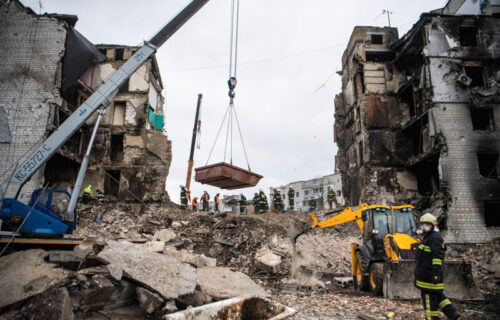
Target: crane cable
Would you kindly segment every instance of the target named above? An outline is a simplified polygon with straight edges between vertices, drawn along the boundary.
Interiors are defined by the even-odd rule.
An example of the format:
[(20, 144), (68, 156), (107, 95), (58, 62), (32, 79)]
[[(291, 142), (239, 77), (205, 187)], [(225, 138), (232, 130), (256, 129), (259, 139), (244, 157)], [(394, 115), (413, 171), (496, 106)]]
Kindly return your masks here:
[(228, 83), (229, 90), (228, 94), (230, 99), (228, 107), (224, 116), (220, 127), (213, 145), (206, 163), (207, 165), (210, 158), (221, 131), (227, 117), (227, 123), (224, 156), (224, 163), (229, 149), (229, 154), (230, 164), (233, 164), (232, 150), (233, 152), (233, 136), (232, 138), (234, 118), (236, 120), (236, 124), (242, 144), (245, 157), (247, 164), (248, 170), (251, 171), (241, 129), (234, 105), (235, 89), (237, 82), (237, 66), (238, 44), (239, 22), (239, 0), (232, 0), (231, 5), (230, 44), (229, 78)]

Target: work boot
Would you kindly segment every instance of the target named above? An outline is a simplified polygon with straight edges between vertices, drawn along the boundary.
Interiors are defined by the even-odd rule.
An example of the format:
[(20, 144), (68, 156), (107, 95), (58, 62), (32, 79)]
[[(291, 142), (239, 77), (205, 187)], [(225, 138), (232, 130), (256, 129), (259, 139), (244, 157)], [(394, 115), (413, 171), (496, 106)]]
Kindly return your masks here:
[(444, 314), (445, 314), (447, 318), (452, 320), (456, 320), (460, 318), (460, 315), (454, 305), (449, 305), (442, 309)]

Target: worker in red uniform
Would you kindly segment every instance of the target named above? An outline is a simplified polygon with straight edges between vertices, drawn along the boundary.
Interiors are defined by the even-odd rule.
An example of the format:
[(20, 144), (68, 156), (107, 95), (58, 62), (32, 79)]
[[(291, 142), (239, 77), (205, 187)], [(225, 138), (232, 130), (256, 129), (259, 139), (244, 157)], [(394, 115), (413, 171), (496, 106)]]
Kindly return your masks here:
[(446, 247), (442, 237), (436, 228), (437, 220), (432, 214), (426, 213), (421, 217), (420, 221), (422, 225), (422, 242), (416, 247), (417, 263), (415, 270), (415, 284), (421, 291), (422, 300), (425, 312), (426, 320), (440, 319), (439, 310), (443, 312), (449, 319), (459, 319), (460, 316), (456, 309), (443, 293), (444, 286), (443, 281), (444, 277), (443, 268), (443, 263), (445, 256)]
[(217, 193), (214, 199), (215, 208), (214, 211), (216, 212), (220, 212), (219, 209), (220, 199), (220, 195), (221, 194)]
[(193, 212), (197, 212), (198, 210), (198, 202), (197, 197), (194, 197), (192, 200), (192, 210)]
[(202, 204), (203, 208), (201, 209), (205, 212), (208, 212), (209, 210), (209, 201), (210, 197), (206, 190), (203, 194), (202, 197)]

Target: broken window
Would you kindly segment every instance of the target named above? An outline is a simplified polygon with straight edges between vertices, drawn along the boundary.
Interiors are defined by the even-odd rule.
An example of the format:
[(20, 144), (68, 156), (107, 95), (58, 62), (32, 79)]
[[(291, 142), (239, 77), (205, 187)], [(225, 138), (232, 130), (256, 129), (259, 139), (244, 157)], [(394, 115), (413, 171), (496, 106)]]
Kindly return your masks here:
[(361, 96), (365, 91), (364, 84), (363, 73), (364, 72), (360, 71), (355, 74), (355, 75), (353, 83), (354, 87), (354, 92), (355, 100), (358, 100), (359, 96)]
[(115, 50), (115, 60), (123, 60), (124, 53), (124, 49), (122, 48), (118, 48), (116, 49)]
[(477, 27), (473, 26), (467, 26), (465, 27), (459, 27), (459, 39), (461, 46), (470, 46), (477, 47), (479, 44), (479, 38), (478, 31)]
[(490, 152), (478, 152), (477, 155), (479, 167), (479, 169), (481, 176), (491, 179), (496, 179), (497, 177), (497, 171), (498, 153)]
[(366, 99), (367, 103), (367, 107), (368, 127), (373, 128), (384, 128), (389, 126), (387, 104), (378, 97), (372, 96), (367, 96)]
[(125, 121), (126, 102), (115, 102), (114, 104), (113, 125), (124, 125)]
[(119, 185), (121, 174), (120, 170), (105, 170), (104, 185), (104, 193), (108, 195), (111, 195), (117, 197), (119, 196), (120, 184)]
[(374, 44), (383, 44), (383, 35), (381, 34), (371, 34), (371, 43)]
[(336, 190), (338, 191), (336, 192), (338, 197), (342, 196), (341, 195), (341, 191), (340, 190)]
[(485, 77), (484, 68), (481, 66), (466, 66), (464, 67), (466, 75), (472, 79), (472, 81), (470, 85), (472, 87), (485, 87), (486, 81)]
[(124, 135), (111, 135), (110, 144), (110, 155), (111, 161), (122, 161), (123, 159), (123, 145)]
[(434, 155), (420, 162), (409, 168), (410, 172), (416, 177), (417, 181), (418, 192), (422, 195), (426, 195), (428, 196), (440, 190), (439, 171), (438, 167), (439, 163), (439, 155)]
[(385, 62), (392, 61), (395, 57), (395, 52), (391, 51), (382, 50), (378, 51), (374, 50), (367, 50), (365, 51), (366, 61), (373, 62)]
[(129, 92), (129, 79), (128, 79), (120, 86), (119, 91), (119, 93)]
[(9, 127), (8, 117), (3, 107), (0, 107), (0, 143), (10, 143), (11, 141), (11, 135)]
[(500, 201), (485, 201), (484, 204), (484, 215), (486, 227), (499, 227), (500, 225)]
[(300, 193), (298, 192), (296, 192), (296, 197), (299, 197)]
[(494, 131), (495, 129), (494, 123), (493, 112), (492, 108), (476, 108), (472, 107), (470, 108), (473, 130), (485, 130)]

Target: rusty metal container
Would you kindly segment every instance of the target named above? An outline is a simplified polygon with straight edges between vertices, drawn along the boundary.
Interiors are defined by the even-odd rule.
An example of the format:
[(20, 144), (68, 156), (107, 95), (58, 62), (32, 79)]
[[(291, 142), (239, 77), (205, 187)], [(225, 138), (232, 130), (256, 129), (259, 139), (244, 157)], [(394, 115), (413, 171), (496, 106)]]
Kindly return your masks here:
[(263, 176), (257, 174), (252, 172), (232, 165), (224, 162), (219, 163), (202, 167), (196, 168), (195, 181), (217, 187), (223, 189), (237, 189), (251, 187), (255, 186)]

